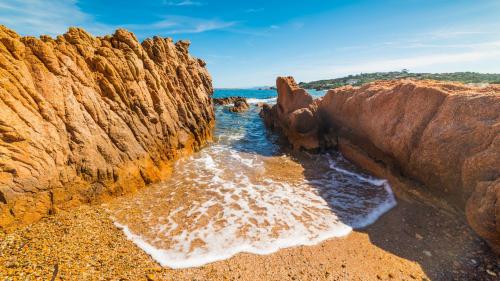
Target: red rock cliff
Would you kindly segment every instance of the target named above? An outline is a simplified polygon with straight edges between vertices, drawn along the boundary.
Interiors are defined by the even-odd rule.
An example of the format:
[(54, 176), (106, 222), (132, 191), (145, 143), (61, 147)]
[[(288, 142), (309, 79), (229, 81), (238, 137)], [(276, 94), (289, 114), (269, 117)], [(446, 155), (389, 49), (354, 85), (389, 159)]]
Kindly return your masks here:
[(173, 43), (171, 39), (155, 37), (139, 43), (133, 34), (125, 30), (118, 30), (112, 36), (94, 37), (81, 29), (73, 28), (55, 39), (43, 36), (39, 39), (21, 36), (0, 25), (0, 228), (34, 222), (49, 213), (85, 202), (98, 201), (109, 196), (129, 192), (166, 177), (169, 173), (170, 161), (183, 154), (199, 148), (210, 138), (214, 120), (211, 98), (212, 92), (211, 79), (203, 61), (192, 57), (188, 52), (189, 43), (184, 41)]
[[(465, 210), (469, 223), (478, 234), (487, 240), (496, 251), (500, 253), (500, 86), (492, 86), (484, 88), (470, 87), (457, 83), (447, 83), (432, 81), (413, 81), (409, 80), (377, 82), (368, 84), (360, 88), (346, 87), (331, 90), (321, 99), (315, 101), (295, 94), (304, 90), (298, 90), (293, 78), (278, 78), (277, 85), (285, 84), (296, 90), (290, 92), (287, 87), (278, 87), (279, 95), (278, 103), (273, 109), (263, 108), (263, 114), (267, 124), (278, 125), (295, 147), (316, 148), (334, 143), (345, 156), (365, 169), (376, 172), (382, 169), (397, 173), (421, 183), (440, 197)], [(287, 112), (309, 111), (314, 113), (313, 117), (307, 116), (305, 124), (310, 128), (318, 128), (305, 135), (287, 124), (292, 124), (294, 113), (279, 116), (278, 111)], [(303, 102), (299, 108), (283, 102), (283, 94), (289, 99), (300, 98)], [(319, 120), (317, 125), (311, 124), (311, 120)]]

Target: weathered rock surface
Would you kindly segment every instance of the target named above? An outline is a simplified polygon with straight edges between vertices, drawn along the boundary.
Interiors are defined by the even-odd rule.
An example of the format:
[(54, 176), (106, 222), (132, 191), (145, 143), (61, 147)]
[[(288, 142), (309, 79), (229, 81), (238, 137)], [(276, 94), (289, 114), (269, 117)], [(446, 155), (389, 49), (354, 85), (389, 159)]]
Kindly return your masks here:
[(249, 109), (249, 105), (246, 100), (239, 100), (234, 102), (234, 106), (229, 109), (232, 112), (244, 112), (248, 110)]
[(133, 34), (125, 30), (118, 30), (112, 36), (94, 37), (81, 29), (71, 27), (68, 32), (54, 39), (43, 35), (39, 40), (33, 37), (22, 37), (0, 25), (0, 227), (9, 227), (33, 222), (50, 213), (86, 202), (95, 202), (110, 196), (130, 192), (168, 176), (172, 160), (202, 146), (210, 138), (214, 120), (211, 97), (213, 91), (210, 77), (203, 61), (192, 57), (188, 52), (189, 42), (181, 41), (174, 44), (171, 39), (155, 37), (139, 43)]
[[(367, 170), (380, 174), (382, 168), (419, 182), (439, 196), (458, 207), (464, 209), (469, 223), (478, 234), (487, 240), (494, 249), (500, 253), (500, 86), (471, 87), (456, 83), (447, 83), (432, 81), (414, 81), (408, 80), (376, 82), (357, 88), (349, 86), (331, 90), (321, 99), (314, 101), (298, 88), (292, 78), (278, 78), (277, 82), (279, 94), (278, 104), (272, 108), (263, 107), (262, 115), (266, 124), (279, 128), (296, 148), (314, 149), (334, 145), (348, 158)], [(290, 124), (301, 124), (309, 130)], [(290, 112), (300, 112), (292, 117)]]
[(235, 97), (216, 98), (213, 98), (214, 105), (228, 105), (233, 104), (237, 101), (245, 101), (246, 103), (246, 98), (238, 96), (233, 96)]
[(232, 105), (228, 110), (234, 113), (247, 111), (249, 109), (249, 105), (246, 98), (237, 96), (237, 97), (216, 98), (213, 99), (215, 105), (228, 105), (232, 104)]
[(311, 95), (297, 85), (295, 81), (292, 77), (281, 77), (277, 79), (277, 87), (278, 93), (277, 104), (271, 108), (264, 106), (261, 115), (264, 119), (267, 125), (278, 130), (289, 139), (290, 143), (297, 149), (303, 148), (308, 149), (313, 149), (319, 147), (319, 142), (318, 135), (320, 122), (317, 118), (317, 107)]

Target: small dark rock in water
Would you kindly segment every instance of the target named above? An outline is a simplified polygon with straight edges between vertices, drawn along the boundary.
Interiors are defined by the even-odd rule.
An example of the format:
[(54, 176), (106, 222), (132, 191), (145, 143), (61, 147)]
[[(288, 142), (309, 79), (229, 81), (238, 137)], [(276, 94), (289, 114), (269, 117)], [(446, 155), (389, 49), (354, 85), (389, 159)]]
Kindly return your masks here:
[(246, 103), (246, 98), (238, 96), (234, 96), (236, 97), (217, 98), (213, 98), (213, 101), (215, 105), (226, 105), (233, 104), (237, 101), (245, 101)]
[(248, 110), (249, 106), (246, 100), (238, 100), (234, 102), (234, 106), (228, 110), (232, 111), (230, 112), (243, 112), (247, 110)]
[(233, 107), (230, 108), (229, 111), (234, 112), (243, 112), (249, 109), (249, 105), (247, 102), (246, 98), (240, 97), (228, 97), (226, 98), (214, 98), (213, 100), (215, 105), (226, 105), (233, 104)]

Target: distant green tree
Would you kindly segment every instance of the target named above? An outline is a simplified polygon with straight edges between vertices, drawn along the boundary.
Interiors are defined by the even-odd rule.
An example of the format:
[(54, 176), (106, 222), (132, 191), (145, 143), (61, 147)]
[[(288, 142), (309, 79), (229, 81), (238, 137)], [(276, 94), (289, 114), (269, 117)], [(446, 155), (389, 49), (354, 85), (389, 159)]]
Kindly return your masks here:
[(307, 83), (301, 82), (300, 86), (307, 89), (313, 89), (324, 90), (344, 86), (357, 81), (352, 85), (356, 86), (360, 86), (367, 83), (379, 80), (389, 80), (407, 78), (416, 79), (418, 80), (427, 79), (443, 81), (453, 81), (465, 83), (483, 83), (500, 84), (500, 74), (486, 74), (471, 72), (441, 73), (410, 73), (408, 69), (404, 69), (400, 71), (368, 73), (361, 73), (357, 75), (350, 75), (345, 77), (309, 82)]

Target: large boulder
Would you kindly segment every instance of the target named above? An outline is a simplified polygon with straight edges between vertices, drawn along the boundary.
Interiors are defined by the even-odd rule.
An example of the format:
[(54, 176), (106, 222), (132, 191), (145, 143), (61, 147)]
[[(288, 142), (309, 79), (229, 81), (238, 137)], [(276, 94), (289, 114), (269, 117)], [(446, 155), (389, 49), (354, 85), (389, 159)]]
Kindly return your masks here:
[[(303, 122), (308, 124), (315, 119), (319, 128), (314, 137), (319, 140), (313, 148), (318, 148), (327, 143), (335, 143), (344, 155), (365, 169), (372, 171), (378, 170), (373, 163), (421, 183), (435, 194), (456, 206), (465, 210), (469, 222), (479, 235), (486, 239), (495, 250), (500, 252), (500, 86), (474, 87), (461, 84), (430, 81), (399, 80), (374, 82), (359, 88), (349, 86), (330, 90), (321, 100), (299, 103), (304, 111), (316, 107), (316, 117), (301, 113)], [(294, 127), (292, 133), (287, 125), (291, 117), (279, 113), (298, 109), (290, 102), (280, 103), (279, 99), (276, 108), (277, 114), (272, 115), (273, 121), (265, 121), (284, 128), (285, 135), (292, 136), (301, 132), (301, 126)], [(280, 95), (293, 96), (286, 87), (282, 87)], [(297, 139), (288, 136), (289, 141), (293, 143)], [(294, 87), (294, 92), (301, 92)], [(273, 112), (272, 108), (265, 112)]]
[(295, 149), (313, 149), (319, 147), (319, 143), (318, 132), (321, 124), (317, 117), (317, 107), (313, 100), (312, 96), (303, 89), (298, 86), (292, 77), (278, 77), (276, 82), (278, 94), (277, 103), (272, 108), (268, 106), (264, 106), (260, 115), (265, 121), (267, 126), (277, 129), (286, 136)]
[(174, 43), (171, 39), (155, 37), (140, 43), (132, 33), (121, 29), (111, 36), (95, 37), (78, 28), (70, 28), (68, 32), (54, 39), (44, 35), (39, 39), (32, 37), (21, 37), (4, 26), (0, 27), (0, 227), (9, 227), (33, 222), (50, 213), (86, 202), (99, 201), (108, 197), (130, 192), (168, 176), (172, 160), (201, 147), (210, 138), (214, 120), (211, 96), (213, 91), (210, 76), (203, 61), (192, 57), (188, 52), (189, 41)]

